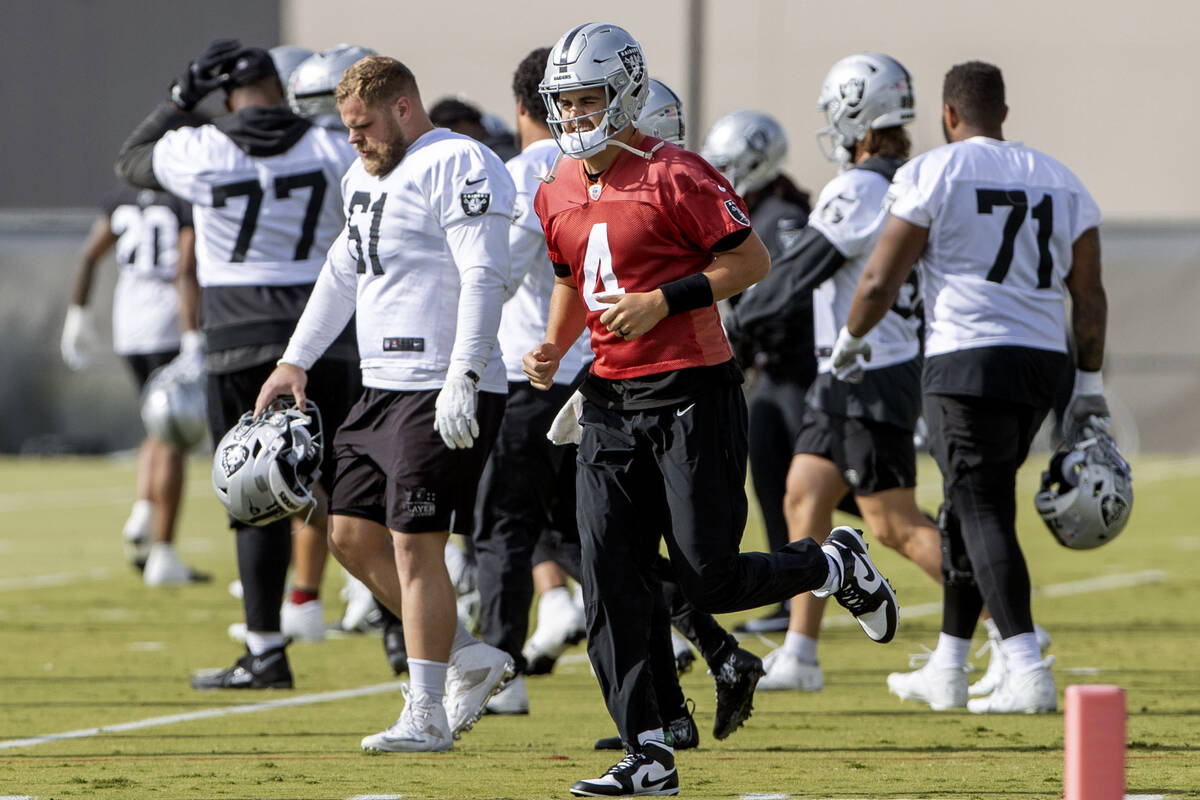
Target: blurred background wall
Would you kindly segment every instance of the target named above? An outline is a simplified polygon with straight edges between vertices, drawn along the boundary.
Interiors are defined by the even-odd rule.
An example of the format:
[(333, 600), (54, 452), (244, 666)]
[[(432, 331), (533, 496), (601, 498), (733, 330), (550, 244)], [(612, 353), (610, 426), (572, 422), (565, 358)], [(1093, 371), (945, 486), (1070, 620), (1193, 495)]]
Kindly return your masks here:
[(1159, 452), (1200, 452), (1200, 425), (1194, 411), (1200, 393), (1200, 197), (1190, 156), (1172, 152), (1200, 126), (1200, 105), (1189, 102), (1200, 41), (1200, 5), (1189, 0), (1012, 2), (1001, 5), (923, 0), (821, 4), (768, 0), (727, 3), (699, 0), (614, 0), (595, 8), (540, 1), (421, 3), (392, 0), (277, 0), (144, 3), (124, 0), (7, 0), (1, 4), (0, 99), (7, 125), (0, 126), (5, 178), (0, 184), (0, 363), (0, 451), (108, 450), (132, 446), (141, 436), (132, 381), (110, 347), (109, 305), (116, 264), (104, 261), (93, 294), (102, 353), (85, 373), (70, 373), (62, 366), (57, 345), (80, 245), (112, 178), (112, 157), (129, 130), (163, 97), (169, 80), (214, 37), (231, 36), (266, 47), (285, 42), (318, 49), (342, 42), (366, 45), (405, 61), (416, 73), (426, 103), (457, 93), (509, 121), (511, 69), (531, 48), (550, 45), (569, 27), (596, 15), (629, 28), (645, 48), (651, 74), (665, 81), (688, 101), (689, 139), (696, 145), (714, 119), (735, 108), (762, 108), (780, 119), (792, 140), (786, 169), (801, 185), (817, 191), (834, 173), (815, 148), (813, 132), (824, 123), (814, 106), (824, 74), (836, 59), (859, 50), (879, 50), (901, 59), (914, 75), (919, 117), (912, 129), (917, 152), (940, 144), (940, 83), (949, 65), (973, 58), (993, 61), (1004, 69), (1011, 109), (1005, 134), (1053, 154), (1080, 175), (1107, 216), (1102, 231), (1110, 309), (1108, 380), (1124, 447)]

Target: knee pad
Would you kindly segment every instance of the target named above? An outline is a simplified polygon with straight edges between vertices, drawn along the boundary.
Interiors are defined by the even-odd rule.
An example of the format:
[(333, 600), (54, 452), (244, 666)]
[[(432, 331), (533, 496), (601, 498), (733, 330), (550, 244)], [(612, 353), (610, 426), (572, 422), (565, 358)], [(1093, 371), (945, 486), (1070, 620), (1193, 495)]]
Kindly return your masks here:
[(941, 540), (942, 562), (942, 572), (945, 585), (949, 587), (969, 587), (975, 584), (973, 571), (961, 533), (959, 521), (948, 503), (943, 503), (939, 509), (937, 522)]

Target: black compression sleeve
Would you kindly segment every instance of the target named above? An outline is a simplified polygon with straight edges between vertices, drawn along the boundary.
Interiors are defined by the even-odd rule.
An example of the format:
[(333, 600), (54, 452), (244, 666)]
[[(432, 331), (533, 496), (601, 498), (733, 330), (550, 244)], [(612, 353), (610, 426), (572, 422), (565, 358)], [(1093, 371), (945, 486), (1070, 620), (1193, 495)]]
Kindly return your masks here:
[(668, 307), (668, 315), (673, 315), (707, 307), (713, 304), (714, 298), (709, 279), (702, 273), (697, 273), (664, 284), (659, 287), (663, 294)]

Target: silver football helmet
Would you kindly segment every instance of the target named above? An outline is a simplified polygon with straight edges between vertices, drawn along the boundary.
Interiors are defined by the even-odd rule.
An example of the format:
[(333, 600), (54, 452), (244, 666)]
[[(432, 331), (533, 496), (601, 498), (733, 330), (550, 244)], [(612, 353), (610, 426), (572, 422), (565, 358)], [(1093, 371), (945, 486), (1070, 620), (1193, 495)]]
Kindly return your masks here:
[(310, 119), (331, 116), (337, 118), (337, 125), (341, 125), (335, 100), (335, 91), (346, 69), (362, 58), (378, 54), (373, 49), (349, 44), (340, 44), (334, 47), (312, 54), (297, 66), (290, 79), (286, 82), (288, 103), (294, 113)]
[(307, 400), (306, 411), (301, 411), (290, 398), (275, 401), (270, 409), (257, 417), (247, 411), (221, 439), (214, 452), (212, 479), (214, 490), (232, 517), (246, 524), (263, 525), (310, 508), (316, 503), (311, 489), (319, 477), (323, 446), (323, 431), (319, 410), (311, 400)]
[(191, 377), (167, 365), (154, 371), (149, 377), (143, 390), (140, 411), (144, 426), (148, 434), (161, 440), (177, 451), (186, 452), (203, 440), (208, 428), (205, 387), (202, 376)]
[(728, 179), (738, 194), (742, 196), (762, 188), (778, 175), (787, 152), (787, 138), (780, 123), (769, 115), (759, 111), (743, 110), (730, 113), (717, 120), (709, 131), (701, 148), (701, 155)]
[(868, 130), (906, 125), (915, 119), (915, 104), (911, 76), (905, 67), (893, 58), (879, 53), (864, 52), (843, 58), (832, 67), (824, 80), (818, 102), (818, 110), (824, 112), (828, 125), (817, 132), (818, 145), (826, 159), (845, 164), (852, 154), (856, 143), (864, 138)]
[(1106, 421), (1094, 416), (1065, 439), (1051, 458), (1049, 468), (1043, 472), (1041, 488), (1034, 498), (1035, 507), (1052, 534), (1063, 546), (1073, 549), (1093, 549), (1113, 540), (1127, 524), (1133, 504), (1132, 472), (1108, 431)]
[(306, 48), (294, 45), (280, 45), (270, 49), (269, 52), (281, 82), (286, 88), (290, 77), (301, 63), (313, 55), (313, 51)]
[(649, 79), (647, 99), (643, 109), (635, 124), (641, 133), (668, 141), (681, 146), (684, 144), (685, 132), (682, 103), (677, 94), (664, 83), (656, 79)]
[[(645, 60), (641, 46), (627, 31), (615, 25), (604, 23), (587, 23), (571, 29), (552, 47), (539, 91), (548, 109), (547, 124), (564, 154), (579, 159), (587, 158), (604, 150), (612, 138), (638, 119), (647, 99), (647, 78)], [(605, 107), (598, 111), (577, 117), (564, 117), (559, 101), (559, 92), (602, 87), (606, 98)], [(588, 130), (582, 130), (579, 123), (586, 120), (592, 124)]]

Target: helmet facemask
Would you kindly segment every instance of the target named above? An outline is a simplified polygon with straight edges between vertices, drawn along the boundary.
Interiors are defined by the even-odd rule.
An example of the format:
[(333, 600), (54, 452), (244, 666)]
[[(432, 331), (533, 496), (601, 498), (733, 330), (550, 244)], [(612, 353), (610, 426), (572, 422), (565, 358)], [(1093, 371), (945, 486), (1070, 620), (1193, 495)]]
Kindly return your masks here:
[(867, 52), (843, 58), (835, 64), (825, 78), (817, 104), (818, 110), (824, 113), (827, 125), (816, 133), (819, 150), (826, 159), (844, 166), (853, 160), (856, 143), (863, 140), (869, 130), (893, 127), (907, 124), (915, 119), (915, 105), (911, 76), (902, 64), (887, 55)]
[(1043, 473), (1041, 488), (1034, 498), (1035, 508), (1059, 544), (1072, 549), (1092, 549), (1112, 541), (1127, 524), (1132, 509), (1133, 493), (1130, 467), (1119, 451), (1104, 422), (1095, 416), (1061, 444), (1052, 457), (1048, 469)]

